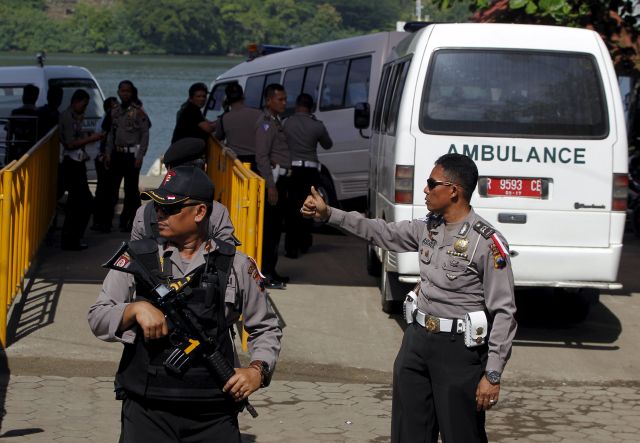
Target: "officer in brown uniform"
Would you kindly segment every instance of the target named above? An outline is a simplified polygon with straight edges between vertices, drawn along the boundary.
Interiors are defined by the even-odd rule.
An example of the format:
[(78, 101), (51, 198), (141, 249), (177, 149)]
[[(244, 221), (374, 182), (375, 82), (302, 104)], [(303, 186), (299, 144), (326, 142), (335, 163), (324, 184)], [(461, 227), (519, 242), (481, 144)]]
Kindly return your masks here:
[(256, 140), (256, 160), (259, 173), (265, 180), (267, 194), (264, 215), (263, 256), (263, 272), (267, 278), (266, 285), (272, 288), (283, 288), (289, 278), (277, 274), (276, 267), (282, 224), (287, 208), (287, 195), (289, 187), (289, 179), (291, 175), (291, 162), (290, 153), (280, 116), (286, 109), (286, 93), (282, 85), (276, 84), (270, 84), (264, 90), (265, 107), (263, 116), (258, 121), (255, 128)]
[(262, 112), (257, 109), (245, 106), (244, 101), (244, 96), (242, 87), (236, 83), (232, 83), (225, 87), (226, 102), (229, 109), (219, 117), (216, 129), (215, 136), (219, 141), (226, 141), (226, 145), (234, 151), (241, 162), (246, 163), (250, 163), (253, 171), (257, 172), (255, 156), (256, 144), (256, 134), (254, 130), (259, 119), (262, 119)]
[(139, 194), (139, 175), (143, 159), (148, 147), (150, 126), (148, 117), (142, 108), (133, 101), (134, 93), (134, 87), (132, 81), (124, 80), (118, 85), (118, 95), (121, 101), (120, 105), (112, 110), (112, 128), (108, 135), (105, 151), (105, 166), (111, 170), (112, 176), (112, 204), (115, 205), (122, 180), (124, 179), (124, 203), (120, 218), (119, 228), (123, 232), (130, 232), (132, 224), (136, 211), (141, 205)]
[(488, 222), (475, 213), (469, 203), (478, 178), (477, 168), (471, 159), (459, 154), (446, 154), (438, 159), (424, 190), (429, 213), (425, 219), (388, 223), (379, 219), (368, 219), (356, 212), (346, 212), (327, 206), (314, 189), (301, 210), (305, 216), (318, 218), (368, 240), (386, 250), (399, 252), (418, 251), (420, 259), (420, 282), (405, 300), (405, 316), (408, 323), (401, 348), (394, 363), (391, 442), (437, 442), (439, 432), (444, 442), (451, 443), (487, 442), (484, 413), (499, 401), (501, 375), (509, 358), (516, 329), (513, 275), (506, 241)]
[(287, 214), (285, 244), (285, 255), (289, 258), (297, 258), (300, 251), (305, 254), (312, 244), (312, 237), (311, 232), (312, 224), (311, 220), (302, 218), (299, 210), (312, 186), (317, 187), (319, 182), (321, 166), (317, 153), (317, 144), (326, 150), (332, 147), (333, 143), (324, 124), (311, 113), (314, 104), (311, 95), (303, 93), (297, 97), (295, 113), (285, 121), (284, 129), (291, 154), (292, 173), (290, 181), (289, 206)]

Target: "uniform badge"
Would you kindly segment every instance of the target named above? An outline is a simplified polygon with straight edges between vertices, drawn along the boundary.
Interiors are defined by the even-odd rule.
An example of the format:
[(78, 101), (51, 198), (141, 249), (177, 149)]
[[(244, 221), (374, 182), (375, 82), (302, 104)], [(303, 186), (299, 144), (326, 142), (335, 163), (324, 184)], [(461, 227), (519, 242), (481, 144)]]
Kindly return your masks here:
[(490, 247), (491, 252), (493, 256), (494, 262), (494, 268), (497, 269), (502, 269), (507, 266), (506, 265), (506, 261), (505, 257), (502, 256), (498, 248), (495, 244), (491, 244)]
[(454, 246), (454, 250), (459, 253), (463, 253), (467, 251), (469, 242), (467, 238), (460, 238), (455, 241)]
[(270, 126), (268, 123), (263, 123), (262, 128), (263, 126), (263, 129), (265, 132), (269, 130)]
[(164, 187), (176, 174), (174, 170), (169, 170), (166, 174), (162, 182), (161, 187)]
[(252, 257), (248, 257), (250, 261), (250, 265), (247, 272), (256, 283), (263, 292), (265, 288), (264, 282), (265, 276), (261, 273), (257, 264)]

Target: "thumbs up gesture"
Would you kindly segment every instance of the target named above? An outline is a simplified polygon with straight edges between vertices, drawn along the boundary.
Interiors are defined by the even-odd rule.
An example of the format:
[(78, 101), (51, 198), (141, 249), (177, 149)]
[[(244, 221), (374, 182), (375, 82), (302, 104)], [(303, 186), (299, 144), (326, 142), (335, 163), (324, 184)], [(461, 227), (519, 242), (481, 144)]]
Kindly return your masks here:
[(300, 211), (305, 218), (311, 218), (318, 219), (322, 221), (328, 220), (330, 213), (330, 208), (325, 202), (322, 197), (312, 185), (311, 190), (311, 194), (307, 196)]

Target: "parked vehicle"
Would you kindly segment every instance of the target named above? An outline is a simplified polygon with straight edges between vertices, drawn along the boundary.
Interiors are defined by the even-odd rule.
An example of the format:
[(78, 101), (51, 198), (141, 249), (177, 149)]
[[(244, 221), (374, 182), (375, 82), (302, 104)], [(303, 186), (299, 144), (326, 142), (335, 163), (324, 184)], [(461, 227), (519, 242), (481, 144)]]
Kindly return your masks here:
[[(37, 86), (40, 90), (36, 106), (40, 107), (46, 104), (47, 90), (54, 85), (62, 88), (64, 93), (62, 103), (59, 109), (62, 113), (69, 105), (72, 94), (77, 89), (85, 89), (91, 97), (89, 105), (86, 111), (83, 127), (92, 131), (104, 113), (102, 104), (104, 99), (103, 93), (95, 78), (86, 68), (75, 66), (16, 66), (14, 67), (0, 67), (0, 166), (3, 162), (5, 157), (4, 152), (6, 132), (5, 126), (12, 110), (22, 106), (22, 92), (25, 85), (30, 84)], [(87, 146), (87, 153), (94, 159), (98, 148), (98, 143)], [(94, 172), (93, 162), (87, 162), (88, 171)]]
[(332, 150), (319, 152), (319, 158), (322, 164), (320, 192), (334, 204), (341, 200), (366, 196), (368, 187), (368, 143), (351, 124), (355, 103), (373, 101), (376, 96), (383, 61), (389, 54), (393, 46), (408, 34), (400, 32), (386, 32), (328, 42), (274, 53), (244, 62), (217, 77), (212, 84), (206, 111), (207, 119), (214, 119), (223, 112), (224, 90), (229, 83), (237, 82), (244, 88), (247, 106), (262, 108), (262, 93), (266, 85), (273, 83), (282, 83), (287, 93), (287, 113), (293, 112), (296, 97), (303, 92), (311, 94), (316, 104), (314, 113), (326, 126), (334, 142)]
[[(627, 138), (619, 88), (609, 53), (598, 34), (587, 29), (507, 24), (437, 24), (426, 27), (399, 43), (384, 65), (373, 113), (370, 155), (370, 215), (390, 222), (423, 217), (425, 212), (423, 188), (436, 159), (443, 154), (456, 152), (470, 156), (478, 165), (480, 180), (472, 201), (475, 210), (502, 232), (508, 240), (516, 285), (522, 287), (549, 287), (575, 290), (621, 288), (616, 281), (621, 254), (627, 204)], [(418, 281), (418, 253), (395, 253), (369, 247), (369, 270), (381, 269), (381, 291), (384, 310), (390, 309), (393, 301), (404, 298), (408, 284)], [(367, 127), (366, 106), (362, 104), (356, 118)]]

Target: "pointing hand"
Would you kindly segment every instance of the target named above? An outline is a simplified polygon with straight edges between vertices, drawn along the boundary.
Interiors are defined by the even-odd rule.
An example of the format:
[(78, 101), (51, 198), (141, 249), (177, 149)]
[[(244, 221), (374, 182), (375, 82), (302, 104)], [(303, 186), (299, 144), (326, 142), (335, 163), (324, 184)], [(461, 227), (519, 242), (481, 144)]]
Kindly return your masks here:
[(314, 218), (323, 221), (327, 221), (331, 213), (329, 208), (322, 197), (312, 185), (310, 195), (308, 195), (300, 211), (305, 218)]

